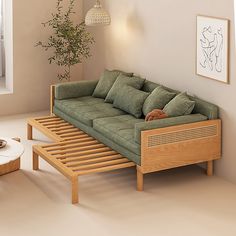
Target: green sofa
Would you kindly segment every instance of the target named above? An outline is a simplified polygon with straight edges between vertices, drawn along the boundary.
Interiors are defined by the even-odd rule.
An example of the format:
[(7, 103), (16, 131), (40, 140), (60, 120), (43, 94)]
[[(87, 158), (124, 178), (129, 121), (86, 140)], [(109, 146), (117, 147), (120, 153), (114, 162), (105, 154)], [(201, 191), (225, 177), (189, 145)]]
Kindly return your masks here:
[[(112, 103), (107, 103), (101, 98), (95, 98), (92, 95), (97, 85), (98, 81), (80, 81), (60, 84), (54, 86), (54, 98), (52, 98), (53, 106), (53, 113), (87, 133), (137, 164), (138, 176), (138, 189), (142, 191), (142, 174), (187, 165), (204, 162), (211, 164), (213, 160), (220, 158), (221, 149), (219, 112), (218, 107), (197, 97), (190, 97), (195, 103), (193, 114), (145, 122), (144, 117), (136, 118), (132, 115), (122, 110), (113, 107)], [(146, 80), (141, 90), (150, 93), (159, 85), (150, 81)], [(179, 92), (165, 87), (168, 91)], [(202, 146), (205, 152), (198, 150)], [(218, 132), (213, 133), (216, 128)], [(214, 130), (210, 128), (214, 126)], [(169, 136), (166, 134), (174, 134)]]

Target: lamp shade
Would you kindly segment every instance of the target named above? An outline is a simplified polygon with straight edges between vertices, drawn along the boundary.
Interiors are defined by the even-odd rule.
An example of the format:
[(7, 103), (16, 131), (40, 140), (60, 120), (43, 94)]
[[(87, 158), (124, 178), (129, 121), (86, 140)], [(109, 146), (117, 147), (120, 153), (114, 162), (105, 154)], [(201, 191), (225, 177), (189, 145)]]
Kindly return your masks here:
[(97, 0), (96, 3), (93, 8), (90, 9), (87, 13), (85, 19), (85, 24), (89, 26), (105, 25), (109, 25), (111, 23), (111, 19), (109, 14), (102, 6), (99, 0)]

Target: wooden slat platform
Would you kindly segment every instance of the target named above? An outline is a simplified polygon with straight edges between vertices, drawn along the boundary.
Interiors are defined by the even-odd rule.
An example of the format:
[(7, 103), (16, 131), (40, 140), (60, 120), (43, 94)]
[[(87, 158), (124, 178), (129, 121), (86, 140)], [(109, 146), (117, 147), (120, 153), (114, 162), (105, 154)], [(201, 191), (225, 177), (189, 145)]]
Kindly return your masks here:
[(129, 160), (105, 145), (62, 119), (55, 116), (32, 118), (28, 120), (28, 139), (32, 140), (32, 127), (36, 128), (48, 137), (52, 139), (56, 143), (37, 145), (33, 146), (33, 170), (39, 170), (39, 157), (41, 157), (71, 181), (72, 185), (72, 204), (78, 203), (78, 176), (97, 173), (132, 167), (137, 166), (133, 162)]
[(27, 126), (28, 130), (28, 139), (32, 141), (32, 128), (35, 128), (41, 132), (49, 138), (56, 142), (64, 141), (68, 141), (79, 138), (79, 139), (88, 137), (90, 136), (77, 128), (60, 118), (56, 116), (45, 116), (47, 117), (42, 117), (32, 118), (28, 119), (28, 122)]

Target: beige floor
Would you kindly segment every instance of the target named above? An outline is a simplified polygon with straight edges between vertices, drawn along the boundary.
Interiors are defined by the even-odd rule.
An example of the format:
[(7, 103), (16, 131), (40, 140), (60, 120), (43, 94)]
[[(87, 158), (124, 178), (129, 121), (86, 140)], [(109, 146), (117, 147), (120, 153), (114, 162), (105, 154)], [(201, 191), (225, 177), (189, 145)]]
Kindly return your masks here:
[(27, 151), (22, 158), (22, 170), (5, 176), (0, 177), (0, 236), (36, 236), (41, 235), (46, 236), (51, 235), (112, 236), (120, 235), (135, 236), (153, 235), (168, 236), (193, 236), (197, 235), (208, 236), (236, 235), (236, 186), (217, 177), (207, 177), (199, 167), (189, 167), (152, 174), (145, 177), (145, 192), (140, 193), (135, 190), (135, 170), (132, 169), (81, 177), (80, 194), (81, 205), (70, 205), (70, 186), (67, 180), (51, 168), (45, 162), (41, 161), (41, 171), (33, 172), (31, 168), (31, 145), (40, 142), (47, 142), (48, 140), (37, 132), (33, 135), (39, 141), (26, 141), (26, 118), (31, 114), (0, 118), (0, 136), (20, 136)]

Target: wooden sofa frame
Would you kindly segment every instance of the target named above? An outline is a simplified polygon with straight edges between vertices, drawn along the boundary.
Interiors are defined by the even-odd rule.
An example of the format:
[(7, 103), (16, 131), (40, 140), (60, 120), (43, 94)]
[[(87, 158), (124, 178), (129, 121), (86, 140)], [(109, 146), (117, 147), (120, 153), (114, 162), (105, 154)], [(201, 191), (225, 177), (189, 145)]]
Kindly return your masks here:
[[(144, 174), (184, 166), (207, 162), (207, 176), (213, 176), (213, 161), (221, 158), (221, 119), (216, 120), (211, 120), (193, 123), (149, 130), (141, 132), (141, 166), (137, 166), (137, 191), (143, 191), (143, 183)], [(55, 87), (54, 84), (51, 88), (51, 96), (50, 101), (51, 115), (53, 115), (53, 111), (55, 95)]]

